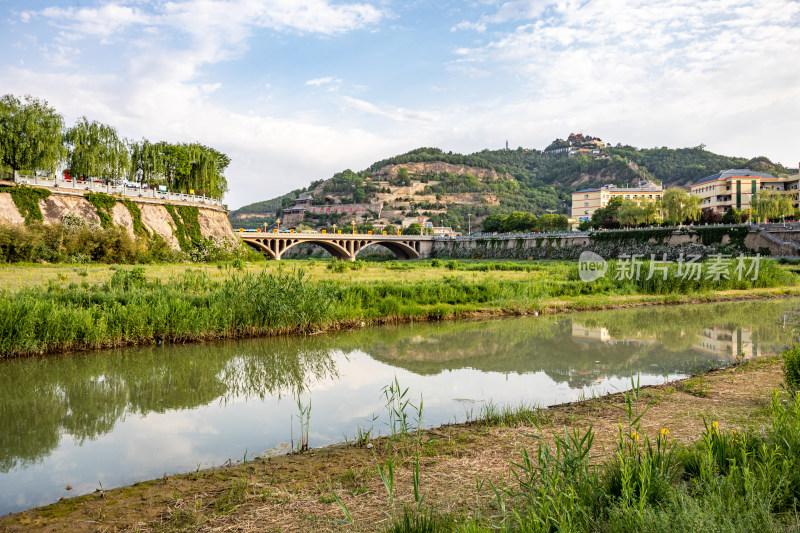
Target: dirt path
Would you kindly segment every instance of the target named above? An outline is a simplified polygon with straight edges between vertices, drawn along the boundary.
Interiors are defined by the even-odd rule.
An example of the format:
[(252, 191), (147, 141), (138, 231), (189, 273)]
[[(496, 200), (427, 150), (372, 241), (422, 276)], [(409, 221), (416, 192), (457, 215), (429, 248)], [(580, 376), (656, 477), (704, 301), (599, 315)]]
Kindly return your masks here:
[[(381, 531), (386, 525), (393, 508), (377, 469), (379, 465), (387, 473), (387, 439), (373, 440), (371, 447), (338, 445), (298, 454), (269, 458), (227, 467), (153, 480), (59, 502), (52, 505), (0, 518), (0, 531), (161, 531), (184, 530), (215, 531), (345, 531), (353, 529), (333, 495), (337, 495), (350, 512), (358, 531)], [(564, 428), (592, 426), (595, 436), (593, 454), (603, 458), (613, 452), (623, 416), (621, 393), (581, 402), (556, 406), (534, 414), (540, 431), (528, 424), (487, 424), (483, 422), (441, 427), (391, 442), (391, 455), (394, 466), (394, 511), (414, 503), (412, 475), (414, 457), (419, 457), (420, 489), (425, 495), (424, 504), (437, 511), (463, 516), (479, 513), (490, 517), (497, 514), (496, 500), (488, 481), (499, 487), (515, 484), (509, 463), (520, 460), (523, 445), (533, 452), (536, 441), (530, 436), (533, 432), (552, 442), (554, 433), (563, 434)], [(686, 444), (695, 442), (704, 428), (703, 416), (709, 421), (718, 421), (721, 427), (756, 428), (763, 421), (773, 390), (780, 387), (782, 374), (779, 358), (770, 357), (678, 382), (641, 389), (639, 406), (649, 409), (643, 420), (643, 429), (654, 438), (663, 427), (670, 431), (670, 438)]]

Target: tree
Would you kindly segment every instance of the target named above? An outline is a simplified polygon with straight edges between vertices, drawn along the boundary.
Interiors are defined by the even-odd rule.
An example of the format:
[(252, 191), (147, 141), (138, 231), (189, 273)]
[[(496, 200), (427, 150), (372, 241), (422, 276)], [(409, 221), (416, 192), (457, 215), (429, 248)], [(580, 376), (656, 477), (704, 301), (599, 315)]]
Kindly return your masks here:
[(401, 231), (403, 235), (422, 235), (422, 228), (421, 224), (417, 223), (412, 223)]
[(733, 207), (727, 211), (721, 218), (721, 222), (725, 224), (740, 224), (742, 221), (741, 211)]
[(397, 227), (391, 224), (387, 224), (383, 229), (383, 231), (386, 231), (388, 235), (396, 235), (398, 230)]
[(125, 142), (119, 139), (116, 130), (112, 127), (95, 121), (89, 122), (86, 117), (81, 117), (74, 126), (68, 129), (64, 135), (64, 144), (69, 154), (67, 161), (72, 176), (95, 177), (117, 180), (127, 173), (130, 165), (130, 155)]
[(590, 222), (591, 226), (595, 228), (603, 228), (612, 229), (621, 227), (618, 217), (619, 211), (623, 203), (623, 198), (619, 196), (615, 196), (610, 199), (606, 206), (596, 209), (592, 215)]
[(143, 141), (130, 143), (129, 145), (131, 156), (131, 164), (129, 168), (129, 180), (138, 182), (143, 185), (145, 184), (154, 185), (160, 183), (164, 177), (164, 170), (165, 164), (163, 155), (158, 145), (151, 143), (146, 139), (141, 139)]
[(717, 224), (722, 221), (722, 217), (719, 213), (712, 209), (703, 210), (699, 222), (702, 224), (708, 225), (713, 224)]
[(662, 194), (662, 207), (665, 218), (670, 224), (675, 225), (687, 221), (695, 221), (699, 219), (701, 211), (700, 204), (700, 198), (689, 194), (686, 190), (679, 188), (669, 188)]
[(361, 224), (356, 226), (356, 232), (359, 233), (366, 234), (371, 231), (375, 232), (374, 231), (374, 226), (371, 221), (366, 221)]
[(423, 234), (426, 235), (430, 235), (432, 232), (431, 228), (422, 228), (421, 224), (417, 223), (412, 223), (407, 227), (402, 230), (402, 235), (419, 235)]
[(500, 231), (508, 233), (509, 232), (522, 232), (535, 231), (537, 227), (537, 218), (531, 213), (530, 213), (516, 211), (505, 217), (500, 224)]
[(483, 231), (488, 233), (499, 232), (500, 230), (500, 226), (503, 220), (504, 216), (500, 214), (491, 214), (484, 219), (482, 223)]
[(790, 193), (779, 192), (768, 189), (761, 191), (751, 199), (750, 203), (753, 213), (757, 220), (761, 221), (770, 220), (776, 220), (787, 216), (791, 216), (794, 212), (793, 199)]
[(404, 186), (411, 186), (411, 181), (409, 177), (407, 167), (402, 167), (398, 169), (397, 178), (397, 184)]
[(564, 231), (568, 229), (569, 225), (567, 216), (563, 214), (552, 214), (548, 213), (546, 214), (542, 214), (538, 219), (537, 229), (547, 232), (558, 231)]
[(64, 151), (62, 144), (63, 117), (52, 108), (45, 101), (26, 95), (23, 102), (12, 95), (8, 94), (0, 98), (0, 164), (11, 168), (16, 176), (21, 169), (37, 170), (48, 169), (54, 174), (57, 164), (63, 159)]
[(646, 216), (646, 210), (636, 200), (630, 199), (624, 199), (618, 212), (618, 219), (620, 224), (625, 227), (635, 227), (645, 222)]

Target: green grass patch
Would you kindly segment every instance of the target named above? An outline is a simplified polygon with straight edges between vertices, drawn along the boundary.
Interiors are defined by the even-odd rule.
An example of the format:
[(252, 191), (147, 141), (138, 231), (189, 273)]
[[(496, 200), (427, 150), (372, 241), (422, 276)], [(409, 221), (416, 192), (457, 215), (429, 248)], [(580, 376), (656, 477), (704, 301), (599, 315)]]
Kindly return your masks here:
[(20, 213), (24, 217), (26, 224), (31, 224), (43, 221), (43, 215), (39, 206), (39, 201), (47, 198), (52, 194), (49, 190), (21, 185), (14, 187), (8, 188), (8, 192), (12, 195), (12, 199)]
[(117, 201), (115, 197), (102, 193), (89, 192), (83, 195), (87, 201), (94, 206), (100, 219), (101, 228), (111, 228), (113, 225), (113, 218), (111, 212)]

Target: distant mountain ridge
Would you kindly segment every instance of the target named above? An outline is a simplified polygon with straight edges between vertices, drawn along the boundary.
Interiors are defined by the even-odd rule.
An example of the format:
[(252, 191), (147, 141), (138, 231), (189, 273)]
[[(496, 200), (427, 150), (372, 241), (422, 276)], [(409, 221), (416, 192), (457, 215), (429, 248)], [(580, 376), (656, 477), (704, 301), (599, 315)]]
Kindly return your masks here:
[[(571, 191), (613, 184), (620, 186), (634, 185), (643, 180), (660, 181), (664, 187), (677, 186), (684, 187), (701, 178), (729, 168), (744, 168), (777, 174), (789, 174), (793, 171), (762, 157), (752, 159), (724, 156), (707, 151), (704, 146), (674, 149), (662, 148), (642, 149), (627, 145), (606, 146), (599, 138), (572, 134), (567, 141), (557, 139), (547, 147), (547, 152), (519, 147), (515, 149), (486, 150), (466, 155), (425, 147), (378, 161), (359, 172), (346, 170), (276, 198), (248, 205), (231, 212), (229, 216), (234, 227), (254, 227), (274, 223), (277, 214), (293, 205), (302, 193), (308, 204), (336, 206), (355, 204), (372, 206), (357, 220), (396, 224), (408, 216), (428, 216), (463, 231), (489, 214), (527, 211), (539, 215), (546, 212), (568, 213)], [(334, 215), (306, 215), (298, 220), (309, 226), (318, 227), (347, 223), (354, 217), (340, 212)]]

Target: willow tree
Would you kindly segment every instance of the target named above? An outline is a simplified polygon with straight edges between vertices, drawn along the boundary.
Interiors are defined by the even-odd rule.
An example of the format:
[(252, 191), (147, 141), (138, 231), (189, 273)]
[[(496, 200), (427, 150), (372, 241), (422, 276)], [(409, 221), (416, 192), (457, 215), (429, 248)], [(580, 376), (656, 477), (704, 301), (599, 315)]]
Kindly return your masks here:
[(773, 220), (794, 214), (794, 200), (792, 192), (780, 192), (767, 189), (758, 192), (750, 201), (751, 211), (758, 221), (764, 221), (769, 219)]
[(230, 157), (212, 148), (199, 144), (194, 143), (181, 145), (181, 156), (178, 167), (180, 171), (175, 173), (174, 189), (189, 193), (192, 189), (197, 193), (220, 199), (228, 189), (227, 181), (224, 175), (224, 171), (230, 163)]
[(152, 143), (146, 139), (142, 139), (142, 141), (129, 143), (130, 157), (131, 161), (129, 169), (129, 179), (144, 185), (155, 185), (159, 184), (163, 181), (165, 174), (165, 161), (161, 150), (160, 143)]
[(85, 177), (97, 177), (106, 179), (117, 180), (126, 174), (130, 165), (130, 156), (125, 142), (121, 140), (113, 127), (95, 121), (89, 122), (85, 117), (81, 117), (72, 128), (68, 129), (64, 136), (64, 142), (69, 152), (68, 163), (72, 175)]
[(8, 93), (0, 99), (0, 164), (11, 169), (16, 179), (19, 170), (50, 170), (54, 175), (57, 164), (63, 159), (64, 153), (62, 143), (63, 117), (47, 104), (46, 100), (40, 100), (29, 95), (25, 96), (23, 101)]
[(689, 195), (686, 190), (678, 188), (669, 188), (662, 194), (661, 204), (665, 219), (671, 224), (675, 225), (683, 222), (687, 220), (694, 221), (698, 220), (701, 213), (700, 202), (700, 198), (692, 195)]

